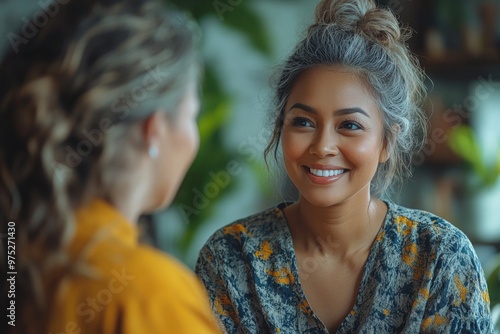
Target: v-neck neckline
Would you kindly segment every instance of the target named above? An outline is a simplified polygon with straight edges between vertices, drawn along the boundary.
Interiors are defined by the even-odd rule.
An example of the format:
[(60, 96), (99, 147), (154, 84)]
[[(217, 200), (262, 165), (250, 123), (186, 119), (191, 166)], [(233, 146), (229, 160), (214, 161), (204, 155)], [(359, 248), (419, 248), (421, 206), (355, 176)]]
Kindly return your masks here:
[(283, 210), (293, 203), (289, 202), (284, 202), (277, 205), (276, 209), (280, 211), (281, 221), (285, 225), (283, 230), (284, 236), (284, 249), (289, 250), (290, 260), (291, 272), (296, 274), (295, 282), (293, 285), (293, 289), (300, 299), (307, 302), (307, 307), (310, 311), (313, 318), (323, 329), (326, 334), (341, 334), (350, 319), (358, 314), (363, 302), (366, 286), (370, 277), (368, 273), (373, 267), (377, 252), (384, 233), (388, 226), (394, 211), (393, 205), (391, 202), (383, 200), (383, 202), (387, 205), (388, 209), (383, 222), (377, 234), (372, 245), (367, 259), (364, 265), (362, 276), (354, 304), (347, 316), (342, 320), (336, 332), (334, 333), (330, 333), (326, 326), (316, 314), (309, 303), (302, 285), (298, 267), (297, 259), (290, 228), (288, 221)]

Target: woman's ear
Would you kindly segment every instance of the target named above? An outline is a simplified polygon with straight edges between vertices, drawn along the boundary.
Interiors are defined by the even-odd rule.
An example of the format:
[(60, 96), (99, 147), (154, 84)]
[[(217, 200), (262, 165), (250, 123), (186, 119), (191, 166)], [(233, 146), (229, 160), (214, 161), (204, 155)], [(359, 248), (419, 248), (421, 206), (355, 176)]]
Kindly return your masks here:
[(165, 125), (166, 119), (161, 111), (156, 111), (156, 112), (147, 117), (142, 123), (141, 127), (141, 131), (143, 139), (144, 144), (150, 158), (155, 159), (159, 156), (159, 146), (163, 139), (164, 140)]
[(400, 127), (397, 124), (392, 126), (391, 130), (392, 130), (389, 134), (384, 136), (383, 143), (383, 147), (380, 155), (379, 162), (380, 163), (385, 163), (390, 158), (393, 146), (396, 139), (400, 131)]
[(379, 163), (384, 163), (389, 159), (390, 155), (390, 148), (387, 139), (384, 139), (383, 147), (379, 158)]

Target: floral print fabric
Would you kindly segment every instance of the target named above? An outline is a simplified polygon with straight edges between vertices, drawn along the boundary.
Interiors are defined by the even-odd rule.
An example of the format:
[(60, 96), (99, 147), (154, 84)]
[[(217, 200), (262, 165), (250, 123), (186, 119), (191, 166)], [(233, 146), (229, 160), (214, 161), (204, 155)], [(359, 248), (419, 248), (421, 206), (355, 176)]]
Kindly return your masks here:
[[(483, 270), (470, 242), (464, 234), (448, 222), (427, 212), (405, 208), (387, 201), (389, 209), (382, 227), (375, 240), (366, 263), (354, 307), (338, 328), (338, 333), (492, 333), (492, 325), (489, 310), (489, 298)], [(196, 272), (202, 280), (209, 294), (213, 310), (228, 333), (328, 333), (327, 329), (311, 308), (302, 289), (291, 235), (282, 210), (287, 205), (283, 203), (278, 206), (233, 223), (217, 231), (207, 242), (201, 251), (196, 267)], [(308, 274), (314, 275), (314, 271), (302, 270)]]

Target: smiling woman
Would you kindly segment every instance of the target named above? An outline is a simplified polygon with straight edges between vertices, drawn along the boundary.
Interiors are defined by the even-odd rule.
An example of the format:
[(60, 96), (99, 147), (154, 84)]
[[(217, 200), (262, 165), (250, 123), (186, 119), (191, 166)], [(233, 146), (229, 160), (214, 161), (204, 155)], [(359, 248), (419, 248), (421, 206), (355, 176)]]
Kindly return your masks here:
[(391, 184), (410, 175), (412, 153), (422, 145), (421, 134), (425, 133), (425, 121), (420, 105), (424, 93), (423, 74), (406, 45), (407, 34), (389, 10), (376, 7), (372, 0), (324, 0), (317, 6), (315, 23), (309, 27), (306, 37), (300, 41), (280, 72), (276, 86), (276, 96), (274, 132), (264, 155), (273, 152), (277, 160), (280, 152), (288, 175), (298, 190), (300, 196), (295, 203), (282, 203), (268, 210), (238, 221), (216, 232), (201, 251), (196, 268), (210, 295), (214, 311), (228, 332), (259, 333), (488, 333), (492, 331), (487, 288), (483, 271), (471, 244), (464, 234), (448, 222), (430, 213), (402, 207), (383, 197)]

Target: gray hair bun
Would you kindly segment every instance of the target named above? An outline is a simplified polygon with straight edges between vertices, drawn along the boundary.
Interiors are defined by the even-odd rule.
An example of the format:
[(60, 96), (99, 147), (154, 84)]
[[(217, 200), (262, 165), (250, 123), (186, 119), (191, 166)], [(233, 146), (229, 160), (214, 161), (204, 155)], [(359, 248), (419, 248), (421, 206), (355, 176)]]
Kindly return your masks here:
[(389, 47), (398, 42), (404, 42), (406, 39), (401, 30), (397, 19), (390, 10), (382, 8), (377, 8), (373, 0), (324, 0), (316, 8), (315, 19), (316, 25), (334, 25), (343, 30), (356, 33), (373, 42)]

